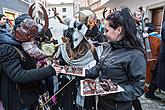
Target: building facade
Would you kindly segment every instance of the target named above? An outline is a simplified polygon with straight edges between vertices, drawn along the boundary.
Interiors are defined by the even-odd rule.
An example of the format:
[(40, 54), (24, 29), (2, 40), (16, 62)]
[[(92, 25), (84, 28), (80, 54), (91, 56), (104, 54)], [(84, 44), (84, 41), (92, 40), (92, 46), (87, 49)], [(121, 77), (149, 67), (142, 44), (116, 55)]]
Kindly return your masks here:
[(73, 18), (74, 16), (74, 9), (73, 11), (74, 7), (74, 4), (72, 3), (66, 3), (60, 2), (62, 3), (52, 4), (48, 4), (47, 8), (49, 19), (49, 28), (51, 31), (54, 38), (55, 39), (59, 40), (58, 41), (58, 43), (62, 43), (61, 37), (63, 36), (63, 30), (64, 30), (68, 27), (63, 24), (59, 22), (61, 21), (56, 17), (54, 16), (54, 12), (56, 9), (56, 12), (58, 15), (62, 20), (62, 21), (66, 18)]
[(106, 6), (102, 6), (102, 4), (101, 0), (93, 0), (92, 4), (90, 4), (90, 9), (94, 11), (96, 14), (98, 19), (102, 19), (103, 18), (103, 14), (102, 13), (105, 7)]
[(122, 6), (126, 6), (129, 7), (132, 12), (135, 12), (139, 7), (143, 7), (143, 8), (145, 12), (145, 16), (143, 17), (148, 17), (154, 25), (155, 27), (155, 31), (160, 32), (160, 30), (161, 26), (165, 19), (165, 13), (164, 15), (165, 9), (165, 0), (102, 0), (102, 7), (110, 7), (108, 8), (112, 10), (114, 9), (118, 9)]
[(10, 20), (11, 24), (15, 23), (14, 22), (14, 19), (19, 15), (23, 13), (27, 13), (29, 8), (30, 2), (30, 0), (0, 0), (0, 13), (6, 15), (9, 20)]
[(122, 6), (126, 6), (133, 12), (135, 12), (139, 7), (143, 7), (143, 8), (145, 12), (145, 17), (148, 17), (155, 26), (155, 31), (158, 31), (159, 33), (162, 23), (163, 23), (165, 19), (164, 15), (165, 16), (164, 12), (165, 8), (165, 0), (84, 0), (76, 0), (80, 5), (80, 6), (82, 5), (81, 1), (84, 1), (85, 5), (86, 4), (85, 6), (92, 10), (96, 13), (98, 19), (102, 19), (103, 17), (103, 12), (104, 8), (108, 8), (106, 9), (108, 10), (107, 15), (109, 11), (110, 12), (114, 12), (112, 11), (117, 10)]
[(35, 2), (36, 3), (41, 3), (46, 9), (47, 5), (47, 0), (31, 0), (31, 4)]
[(92, 10), (96, 13), (98, 19), (101, 19), (102, 17), (102, 12), (105, 7), (106, 6), (102, 6), (101, 4), (101, 0), (74, 0), (74, 7), (75, 13), (74, 14), (76, 17), (80, 15), (77, 13), (81, 10), (87, 9), (91, 9)]
[(61, 2), (60, 4), (49, 4), (47, 5), (48, 15), (49, 17), (54, 16), (54, 13), (52, 9), (55, 8), (56, 8), (56, 12), (60, 15), (58, 16), (64, 19), (65, 18), (73, 18), (74, 14), (74, 3), (65, 3)]

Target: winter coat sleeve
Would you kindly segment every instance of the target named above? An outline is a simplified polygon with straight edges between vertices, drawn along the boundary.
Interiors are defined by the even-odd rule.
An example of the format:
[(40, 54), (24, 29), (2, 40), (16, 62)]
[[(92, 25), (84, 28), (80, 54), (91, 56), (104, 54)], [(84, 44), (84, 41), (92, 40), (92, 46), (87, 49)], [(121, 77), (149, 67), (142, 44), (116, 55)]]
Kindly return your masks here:
[(98, 63), (97, 65), (88, 70), (86, 68), (85, 73), (86, 76), (84, 77), (94, 79), (98, 77), (99, 76), (99, 72), (100, 68)]
[(136, 55), (132, 57), (130, 63), (126, 66), (128, 66), (126, 71), (128, 76), (129, 81), (128, 82), (124, 84), (120, 84), (120, 86), (126, 91), (119, 93), (117, 93), (115, 97), (116, 100), (119, 101), (132, 101), (136, 99), (141, 96), (144, 92), (144, 87), (146, 71), (146, 62), (145, 58), (141, 53), (140, 55)]
[(164, 43), (165, 45), (165, 23), (164, 21), (162, 28), (161, 36), (162, 40)]
[(51, 66), (50, 66), (43, 68), (36, 69), (26, 70), (22, 67), (21, 62), (19, 58), (19, 56), (15, 48), (9, 45), (2, 46), (1, 44), (0, 51), (0, 59), (1, 57), (0, 61), (2, 68), (2, 69), (4, 72), (12, 81), (21, 83), (25, 83), (33, 81), (40, 80), (47, 77), (54, 75), (55, 75), (55, 71), (53, 67)]

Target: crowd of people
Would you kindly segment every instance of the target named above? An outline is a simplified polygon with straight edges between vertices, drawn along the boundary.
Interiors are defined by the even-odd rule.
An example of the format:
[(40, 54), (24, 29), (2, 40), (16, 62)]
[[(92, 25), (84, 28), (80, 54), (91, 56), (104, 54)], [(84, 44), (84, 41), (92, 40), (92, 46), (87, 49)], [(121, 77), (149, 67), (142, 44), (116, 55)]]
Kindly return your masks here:
[[(7, 18), (5, 15), (0, 14), (0, 106), (2, 110), (35, 110), (40, 107), (38, 100), (41, 95), (48, 91), (49, 97), (53, 96), (56, 91), (54, 81), (58, 82), (58, 89), (61, 90), (57, 95), (56, 104), (52, 100), (49, 104), (53, 105), (48, 109), (55, 110), (96, 110), (96, 108), (99, 110), (132, 110), (132, 106), (136, 110), (142, 110), (140, 102), (137, 98), (141, 97), (145, 92), (145, 97), (157, 100), (161, 100), (160, 97), (155, 96), (154, 92), (158, 88), (165, 90), (164, 81), (164, 59), (163, 55), (165, 50), (164, 48), (165, 38), (165, 23), (163, 24), (161, 34), (161, 45), (160, 52), (154, 71), (152, 71), (152, 79), (148, 87), (148, 91), (144, 91), (146, 76), (146, 72), (148, 64), (148, 55), (146, 51), (146, 38), (148, 41), (149, 33), (154, 32), (154, 25), (149, 21), (149, 17), (144, 19), (144, 13), (140, 7), (136, 12), (132, 13), (127, 7), (120, 7), (122, 9), (109, 13), (106, 19), (97, 20), (95, 13), (89, 10), (80, 12), (80, 20), (77, 21), (70, 19), (62, 21), (57, 14), (61, 22), (68, 27), (64, 32), (63, 43), (56, 46), (58, 42), (51, 38), (53, 34), (49, 34), (50, 36), (43, 32), (42, 36), (48, 36), (41, 39), (40, 28), (30, 16), (26, 14), (22, 14), (15, 19), (15, 23), (12, 30), (8, 23)], [(98, 96), (98, 101), (96, 106), (96, 96), (80, 96), (80, 79), (94, 79), (98, 79), (100, 80), (109, 79), (117, 84), (125, 90), (122, 92)], [(85, 70), (85, 77), (69, 76), (71, 75), (60, 74), (62, 69), (60, 65), (77, 66), (82, 66)], [(67, 82), (72, 81), (66, 88), (63, 88)], [(52, 78), (57, 75), (57, 79)], [(49, 28), (48, 31), (51, 33)]]

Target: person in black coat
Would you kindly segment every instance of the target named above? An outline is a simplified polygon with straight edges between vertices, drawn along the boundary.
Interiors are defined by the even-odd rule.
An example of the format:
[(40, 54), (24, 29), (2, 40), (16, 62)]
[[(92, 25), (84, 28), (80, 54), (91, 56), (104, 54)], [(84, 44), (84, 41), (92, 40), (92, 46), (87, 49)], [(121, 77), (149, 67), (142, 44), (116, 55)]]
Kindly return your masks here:
[(162, 41), (161, 39), (161, 43), (160, 54), (159, 55), (157, 69), (156, 74), (156, 78), (155, 82), (158, 88), (159, 88), (165, 91), (165, 83), (164, 85), (165, 81), (164, 78), (165, 80), (165, 73), (164, 75), (165, 71), (165, 67), (164, 69), (165, 65), (165, 56), (164, 58), (165, 52), (165, 21), (162, 26), (161, 37)]
[(79, 17), (79, 21), (85, 24), (86, 24), (86, 25), (88, 28), (86, 34), (85, 33), (86, 38), (92, 40), (90, 41), (94, 41), (93, 42), (96, 47), (100, 44), (98, 43), (101, 43), (103, 42), (103, 38), (101, 37), (103, 37), (100, 31), (99, 30), (98, 26), (96, 24), (96, 16), (94, 12), (90, 10), (82, 10), (81, 12), (80, 10)]
[(145, 18), (144, 20), (145, 26), (147, 30), (146, 29), (147, 33), (155, 32), (154, 31), (154, 26), (150, 21), (149, 23), (149, 18)]
[(163, 90), (165, 90), (164, 82), (165, 74), (164, 76), (165, 71), (164, 67), (165, 63), (165, 57), (164, 59), (165, 49), (165, 23), (164, 21), (162, 28), (161, 35), (161, 40), (162, 38), (161, 43), (161, 44), (159, 56), (157, 65), (156, 66), (156, 70), (154, 75), (153, 76), (151, 83), (149, 87), (149, 92), (145, 93), (145, 97), (148, 98), (152, 99), (153, 100), (161, 100), (161, 98), (155, 95), (154, 91), (155, 93), (155, 89), (156, 90), (159, 88)]
[[(42, 68), (36, 69), (36, 60), (30, 57), (23, 49), (21, 45), (22, 42), (25, 42), (35, 37), (35, 35), (37, 32), (37, 27), (33, 20), (32, 21), (31, 17), (26, 14), (24, 14), (16, 18), (15, 22), (15, 26), (13, 31), (14, 37), (7, 32), (8, 31), (1, 30), (0, 33), (0, 65), (1, 69), (0, 74), (0, 98), (5, 109), (6, 110), (35, 110), (38, 102), (39, 95), (42, 91), (39, 89), (40, 83), (41, 85), (40, 80), (44, 79), (50, 76), (57, 75), (55, 74), (59, 72), (59, 67), (54, 67), (50, 65), (46, 67)], [(22, 27), (24, 26), (20, 25), (27, 22), (23, 22), (26, 18), (32, 22), (25, 26), (27, 27)]]

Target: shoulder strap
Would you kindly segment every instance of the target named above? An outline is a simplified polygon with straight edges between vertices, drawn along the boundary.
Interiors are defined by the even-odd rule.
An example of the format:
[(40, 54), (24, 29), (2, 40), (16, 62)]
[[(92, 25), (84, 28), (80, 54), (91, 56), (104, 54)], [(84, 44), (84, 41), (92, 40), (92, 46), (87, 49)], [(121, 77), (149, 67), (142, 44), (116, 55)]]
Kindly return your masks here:
[(26, 59), (22, 53), (18, 48), (14, 46), (14, 47), (20, 56), (22, 61), (25, 61)]

